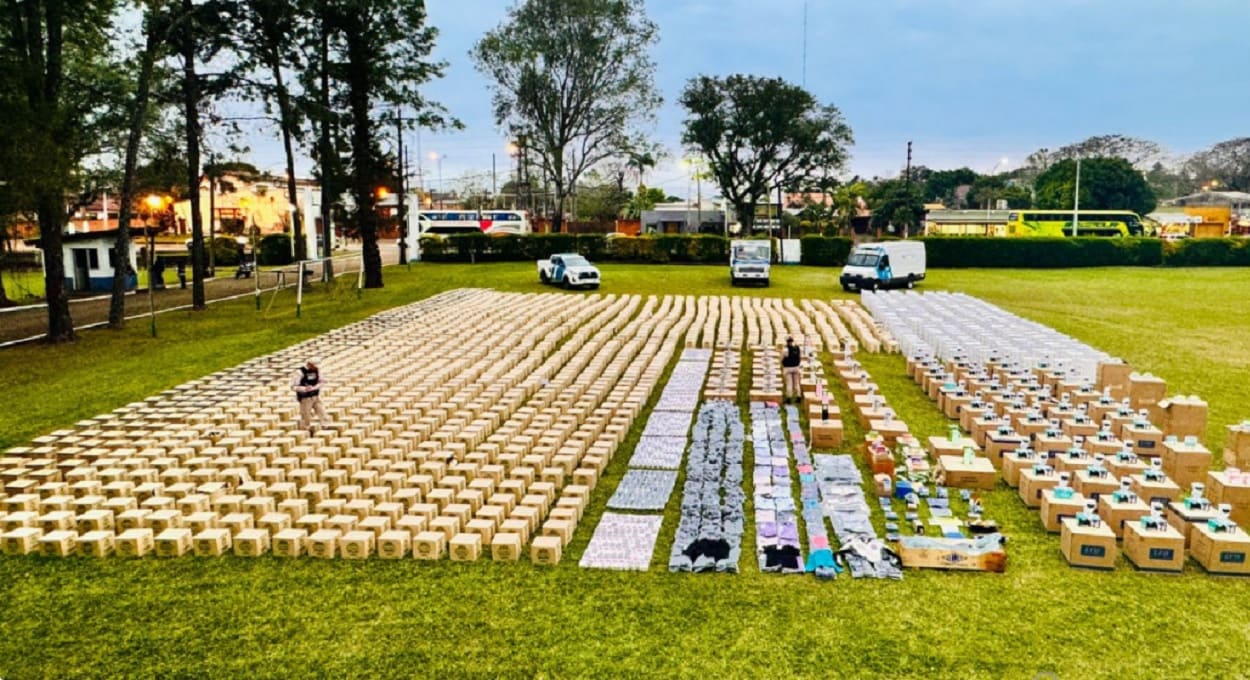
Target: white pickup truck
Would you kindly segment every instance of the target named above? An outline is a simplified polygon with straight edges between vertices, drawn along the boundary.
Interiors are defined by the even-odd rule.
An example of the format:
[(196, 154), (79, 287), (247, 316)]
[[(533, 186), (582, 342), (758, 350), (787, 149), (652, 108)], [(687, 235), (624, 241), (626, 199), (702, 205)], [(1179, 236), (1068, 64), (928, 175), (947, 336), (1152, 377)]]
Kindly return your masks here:
[(537, 266), (540, 282), (558, 285), (568, 288), (579, 287), (598, 288), (601, 281), (600, 271), (582, 256), (576, 253), (554, 254), (549, 259), (539, 260)]

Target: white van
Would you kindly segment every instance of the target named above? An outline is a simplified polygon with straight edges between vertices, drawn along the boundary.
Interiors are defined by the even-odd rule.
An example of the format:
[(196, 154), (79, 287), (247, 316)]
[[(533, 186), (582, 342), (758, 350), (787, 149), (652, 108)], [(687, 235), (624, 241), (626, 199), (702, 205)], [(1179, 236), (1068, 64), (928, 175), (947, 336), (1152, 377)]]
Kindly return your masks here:
[(840, 277), (842, 288), (847, 291), (854, 290), (900, 287), (912, 288), (926, 276), (926, 253), (924, 243), (919, 241), (892, 241), (857, 245), (850, 255)]
[(759, 283), (769, 287), (772, 251), (771, 250), (771, 240), (765, 239), (757, 240), (737, 240), (731, 241), (730, 252), (730, 264), (731, 284), (735, 286), (746, 283)]

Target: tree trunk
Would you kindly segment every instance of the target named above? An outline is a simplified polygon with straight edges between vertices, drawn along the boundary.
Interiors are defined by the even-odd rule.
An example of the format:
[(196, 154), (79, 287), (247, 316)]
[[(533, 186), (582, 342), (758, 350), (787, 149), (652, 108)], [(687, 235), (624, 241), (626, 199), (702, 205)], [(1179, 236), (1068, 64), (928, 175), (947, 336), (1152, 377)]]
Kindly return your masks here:
[(138, 154), (147, 112), (151, 78), (154, 68), (155, 52), (159, 43), (155, 27), (150, 19), (145, 26), (147, 33), (145, 48), (140, 56), (141, 60), (127, 136), (119, 211), (119, 229), (113, 246), (114, 258), (114, 269), (109, 314), (109, 328), (120, 329), (125, 326), (125, 302), (131, 247), (130, 224), (134, 199), (135, 179)]
[(15, 305), (8, 296), (3, 284), (3, 270), (4, 266), (7, 262), (9, 250), (7, 226), (0, 225), (0, 308), (9, 307)]
[(741, 235), (745, 237), (749, 237), (754, 226), (755, 217), (754, 204), (741, 203), (735, 202), (734, 207), (738, 221), (741, 226)]
[(47, 342), (52, 343), (70, 342), (76, 339), (65, 284), (65, 273), (62, 252), (62, 232), (65, 210), (58, 196), (45, 192), (38, 200), (37, 212), (40, 229), (40, 246), (44, 253), (45, 268), (45, 293), (48, 316)]
[(184, 107), (187, 141), (187, 174), (192, 232), (191, 258), (192, 262), (192, 309), (203, 311), (206, 307), (204, 283), (205, 266), (202, 216), (200, 212), (200, 129), (198, 114), (199, 95), (198, 78), (195, 68), (195, 25), (192, 15), (195, 10), (192, 0), (182, 0), (183, 42), (182, 40)]
[[(293, 235), (293, 242), (298, 243), (304, 235), (296, 180), (292, 130), (295, 125), (290, 96), (282, 74), (279, 53), (274, 49), (268, 55), (270, 69), (277, 99), (286, 165), (288, 200), (291, 208)], [(307, 260), (307, 244), (304, 251), (298, 254), (297, 260)]]
[(351, 118), (351, 141), (353, 160), (352, 187), (356, 205), (356, 224), (361, 241), (365, 288), (383, 288), (382, 263), (377, 241), (378, 227), (374, 188), (379, 175), (376, 171), (370, 100), (371, 78), (369, 59), (369, 47), (364, 44), (361, 32), (348, 30), (346, 34), (347, 60), (346, 68), (349, 106)]
[(321, 89), (319, 94), (321, 119), (320, 124), (319, 149), (321, 176), (321, 208), (324, 267), (324, 280), (328, 282), (333, 279), (333, 264), (331, 259), (333, 252), (332, 204), (333, 193), (331, 186), (332, 182), (337, 182), (334, 172), (338, 162), (331, 163), (329, 154), (336, 153), (331, 144), (330, 126), (331, 122), (329, 80), (329, 30), (327, 26), (327, 12), (323, 11), (320, 25), (321, 29), (319, 52), (319, 61)]

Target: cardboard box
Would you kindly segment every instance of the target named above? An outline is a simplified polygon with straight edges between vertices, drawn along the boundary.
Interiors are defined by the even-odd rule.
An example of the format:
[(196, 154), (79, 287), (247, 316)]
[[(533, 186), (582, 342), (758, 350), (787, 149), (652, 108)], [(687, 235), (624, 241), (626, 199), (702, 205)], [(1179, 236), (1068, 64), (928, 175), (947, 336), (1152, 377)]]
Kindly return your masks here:
[(1116, 537), (1104, 522), (1095, 527), (1079, 525), (1075, 518), (1068, 518), (1061, 521), (1061, 552), (1067, 562), (1072, 566), (1096, 569), (1110, 570), (1114, 568), (1117, 556)]
[(1180, 439), (1190, 436), (1200, 438), (1205, 437), (1208, 419), (1208, 406), (1206, 402), (1195, 396), (1178, 396), (1160, 402), (1157, 406), (1161, 414), (1159, 425), (1166, 435), (1174, 436)]
[(1019, 481), (1018, 494), (1028, 508), (1041, 508), (1042, 491), (1056, 487), (1060, 481), (1057, 473), (1039, 474), (1031, 467), (1020, 470)]
[(982, 419), (987, 414), (993, 411), (987, 406), (981, 406), (977, 407), (967, 406), (961, 409), (958, 419), (962, 430), (970, 432), (973, 430), (973, 423), (977, 420)]
[(896, 418), (891, 421), (879, 420), (874, 420), (870, 422), (870, 429), (880, 434), (886, 443), (891, 446), (895, 445), (900, 437), (908, 435), (909, 431), (906, 424), (901, 420)]
[(1143, 374), (1131, 373), (1129, 380), (1129, 396), (1131, 407), (1135, 410), (1152, 407), (1166, 398), (1166, 382), (1162, 379), (1147, 373)]
[(1019, 486), (1020, 474), (1022, 470), (1032, 468), (1039, 460), (1036, 455), (1031, 453), (1028, 457), (1019, 457), (1016, 451), (1011, 451), (1006, 453), (1002, 459), (1002, 477), (1004, 481), (1009, 487), (1016, 488)]
[(1159, 481), (1147, 480), (1144, 474), (1131, 476), (1132, 484), (1131, 489), (1144, 502), (1148, 504), (1159, 502), (1166, 504), (1180, 499), (1182, 491), (1179, 486), (1169, 479)]
[(809, 435), (811, 446), (815, 448), (841, 448), (843, 441), (843, 425), (841, 420), (830, 419), (822, 421), (816, 420), (809, 421)]
[(481, 534), (471, 533), (458, 533), (449, 541), (449, 554), (451, 561), (475, 561), (480, 558), (483, 543)]
[(324, 559), (332, 559), (337, 556), (338, 542), (343, 532), (336, 529), (321, 529), (310, 534), (305, 543), (307, 553), (313, 557)]
[(1162, 459), (1164, 472), (1182, 488), (1186, 489), (1196, 482), (1205, 482), (1212, 460), (1212, 454), (1207, 448), (1196, 442), (1174, 441), (1169, 438), (1163, 445), (1163, 452)]
[(987, 551), (969, 539), (937, 538), (925, 538), (921, 544), (912, 537), (903, 537), (896, 550), (905, 568), (925, 568), (968, 571), (985, 571), (999, 573), (1005, 571), (1007, 559), (1006, 550), (1000, 549)]
[(1243, 531), (1229, 532), (1215, 532), (1205, 525), (1199, 525), (1192, 530), (1190, 545), (1190, 550), (1196, 561), (1211, 574), (1250, 575), (1250, 536)]
[(1067, 472), (1073, 475), (1077, 472), (1086, 469), (1095, 463), (1094, 458), (1084, 451), (1079, 449), (1070, 449), (1057, 454), (1052, 457), (1052, 464), (1055, 468), (1057, 472)]
[(197, 557), (223, 556), (232, 548), (232, 535), (228, 529), (218, 528), (216, 529), (207, 529), (195, 535), (193, 539), (194, 552)]
[(398, 529), (383, 532), (378, 539), (377, 550), (380, 559), (402, 559), (408, 555), (412, 540), (412, 535), (409, 531)]
[(930, 436), (927, 441), (926, 449), (934, 459), (939, 459), (944, 456), (962, 456), (966, 447), (972, 448), (975, 453), (980, 454), (981, 448), (970, 438), (959, 438), (953, 441), (947, 437)]
[(339, 539), (339, 554), (343, 559), (358, 560), (367, 559), (373, 552), (376, 540), (375, 532), (364, 530), (354, 530), (344, 533)]
[(115, 550), (117, 555), (125, 557), (143, 557), (153, 550), (154, 544), (154, 534), (152, 529), (148, 528), (126, 530), (117, 537), (115, 543)]
[(974, 457), (970, 462), (966, 462), (962, 456), (940, 456), (938, 464), (938, 476), (948, 486), (959, 488), (968, 488), (992, 490), (996, 484), (996, 472), (989, 459), (982, 457)]
[(113, 532), (101, 531), (94, 531), (80, 536), (78, 540), (80, 553), (84, 555), (94, 557), (106, 557), (113, 553), (115, 544), (115, 536)]
[(1164, 435), (1162, 431), (1152, 425), (1144, 427), (1131, 423), (1122, 428), (1120, 436), (1122, 440), (1131, 444), (1134, 453), (1140, 457), (1154, 458), (1163, 455), (1163, 447)]
[(77, 541), (79, 532), (68, 530), (56, 530), (45, 534), (38, 539), (40, 551), (43, 555), (57, 557), (67, 557), (76, 553), (78, 548)]
[(1124, 525), (1124, 554), (1129, 561), (1141, 570), (1174, 573), (1182, 573), (1185, 557), (1185, 539), (1175, 528), (1165, 524), (1162, 529), (1144, 529), (1140, 522), (1129, 522)]
[(1150, 507), (1145, 503), (1136, 497), (1131, 500), (1117, 501), (1112, 493), (1101, 495), (1098, 501), (1098, 513), (1117, 538), (1123, 537), (1124, 526), (1128, 523), (1136, 522), (1142, 517), (1150, 514)]
[(1086, 499), (1079, 493), (1074, 493), (1071, 498), (1063, 499), (1055, 497), (1054, 489), (1043, 489), (1041, 496), (1040, 514), (1043, 525), (1048, 532), (1059, 533), (1062, 527), (1061, 523), (1064, 518), (1075, 518), (1077, 513), (1083, 510)]
[(1173, 501), (1166, 504), (1166, 517), (1169, 524), (1173, 527), (1184, 537), (1185, 545), (1188, 545), (1194, 532), (1194, 526), (1205, 525), (1209, 519), (1215, 519), (1221, 517), (1221, 513), (1214, 506), (1204, 509), (1186, 507), (1184, 501)]
[(543, 523), (541, 530), (543, 536), (554, 536), (560, 539), (562, 546), (566, 546), (571, 540), (576, 527), (575, 523), (571, 521), (552, 518)]
[(494, 561), (516, 561), (519, 559), (522, 547), (521, 535), (513, 533), (501, 533), (493, 536), (491, 543), (491, 556)]
[(179, 557), (192, 552), (192, 530), (184, 528), (169, 528), (156, 535), (154, 542), (154, 549), (157, 557)]
[(1096, 387), (1100, 392), (1109, 390), (1112, 398), (1118, 400), (1130, 395), (1132, 370), (1128, 364), (1120, 362), (1100, 362), (1097, 367)]
[(1224, 462), (1227, 467), (1250, 468), (1250, 420), (1227, 426), (1224, 454)]
[(304, 551), (305, 543), (308, 537), (308, 532), (304, 529), (284, 529), (274, 534), (272, 541), (272, 550), (274, 555), (281, 557), (299, 557)]
[(1001, 434), (997, 431), (993, 431), (985, 440), (985, 455), (995, 467), (1003, 468), (1003, 457), (1010, 452), (1029, 442), (1028, 437), (1013, 434), (1007, 435)]
[(1049, 436), (1046, 431), (1034, 438), (1033, 448), (1040, 453), (1053, 457), (1060, 456), (1064, 454), (1073, 448), (1073, 440), (1068, 435)]
[(1079, 493), (1088, 498), (1098, 499), (1104, 494), (1110, 494), (1116, 491), (1119, 487), (1118, 479), (1109, 473), (1099, 476), (1092, 475), (1089, 468), (1075, 472), (1073, 484), (1073, 488)]
[(1125, 450), (1125, 443), (1118, 438), (1114, 437), (1104, 438), (1096, 437), (1085, 441), (1084, 448), (1092, 455), (1100, 454), (1109, 458)]
[(269, 552), (271, 540), (269, 531), (262, 529), (243, 529), (233, 536), (233, 551), (236, 556), (251, 557), (259, 556)]
[(562, 544), (559, 538), (552, 536), (540, 536), (535, 538), (531, 545), (531, 561), (535, 564), (547, 566), (553, 566), (559, 563), (562, 551)]
[(1117, 479), (1143, 474), (1146, 470), (1150, 468), (1150, 464), (1134, 457), (1131, 459), (1121, 460), (1115, 455), (1106, 457), (1104, 464), (1111, 476)]
[(446, 534), (440, 531), (425, 531), (418, 534), (413, 541), (413, 558), (423, 560), (437, 560), (442, 558), (446, 544), (448, 540)]
[(1215, 505), (1226, 503), (1232, 506), (1231, 519), (1239, 525), (1250, 525), (1250, 478), (1244, 479), (1239, 475), (1234, 478), (1226, 470), (1217, 472), (1210, 472), (1207, 476), (1207, 495)]

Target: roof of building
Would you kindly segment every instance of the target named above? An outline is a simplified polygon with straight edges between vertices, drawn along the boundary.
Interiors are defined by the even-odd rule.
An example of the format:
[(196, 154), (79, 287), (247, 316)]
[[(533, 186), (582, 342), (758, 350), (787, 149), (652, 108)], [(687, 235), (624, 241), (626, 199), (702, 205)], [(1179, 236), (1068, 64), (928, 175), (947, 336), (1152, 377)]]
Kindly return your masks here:
[(926, 221), (937, 223), (1005, 223), (1012, 211), (988, 210), (935, 210), (927, 212)]
[(1173, 199), (1170, 203), (1177, 206), (1196, 205), (1217, 205), (1250, 204), (1250, 193), (1235, 191), (1208, 191), (1193, 194)]
[[(115, 239), (119, 229), (86, 232), (64, 233), (61, 237), (62, 243), (68, 243), (99, 240), (111, 240)], [(144, 227), (132, 227), (130, 231), (132, 238), (143, 237), (161, 232), (158, 228)], [(29, 246), (41, 247), (39, 238), (25, 239), (24, 243)]]

